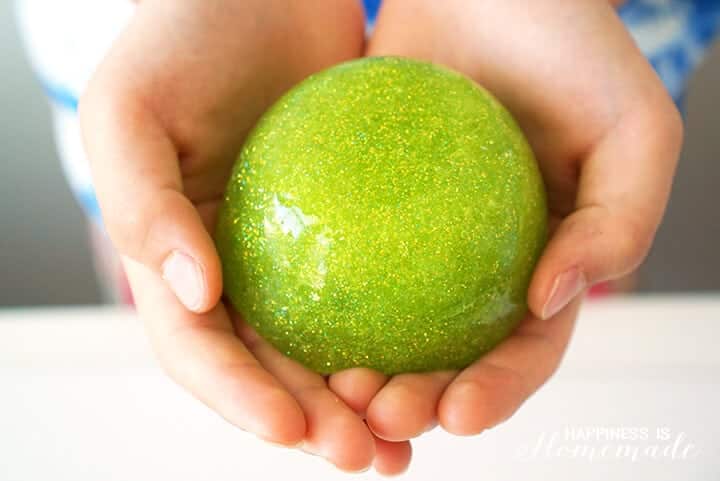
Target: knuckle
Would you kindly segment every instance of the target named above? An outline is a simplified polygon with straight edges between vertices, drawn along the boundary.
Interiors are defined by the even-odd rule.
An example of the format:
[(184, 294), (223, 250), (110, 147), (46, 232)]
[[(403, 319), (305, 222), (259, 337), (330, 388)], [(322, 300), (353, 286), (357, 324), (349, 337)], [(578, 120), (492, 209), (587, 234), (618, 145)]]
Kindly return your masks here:
[(109, 211), (107, 217), (107, 227), (110, 237), (120, 252), (132, 258), (145, 263), (154, 262), (156, 257), (160, 257), (156, 251), (156, 241), (164, 239), (161, 231), (165, 224), (164, 219), (171, 217), (176, 218), (178, 192), (168, 189), (164, 189), (157, 192), (146, 202), (132, 206), (113, 206)]
[[(662, 145), (664, 150), (678, 153), (682, 145), (684, 137), (684, 124), (682, 116), (674, 103), (665, 90), (660, 94), (655, 96), (648, 101), (649, 109), (645, 110), (641, 117), (640, 124), (658, 140), (659, 145)], [(677, 154), (669, 157), (676, 161)]]
[(123, 214), (117, 206), (105, 211), (106, 224), (109, 236), (119, 251), (133, 259), (138, 260), (143, 249), (144, 240), (149, 229), (149, 219), (129, 213)]
[[(572, 217), (568, 219), (564, 228), (568, 239), (572, 239), (573, 245), (580, 246), (593, 246), (599, 256), (597, 261), (591, 264), (591, 278), (595, 281), (624, 275), (634, 270), (642, 263), (649, 251), (654, 237), (656, 225), (651, 218), (643, 219), (638, 215), (620, 211), (604, 206), (595, 206), (586, 208), (583, 216)], [(588, 248), (582, 247), (580, 252), (586, 252)]]
[(620, 275), (627, 273), (635, 269), (642, 263), (650, 249), (654, 235), (652, 231), (645, 223), (630, 217), (617, 220), (613, 235), (616, 240), (615, 247), (617, 254), (616, 258), (618, 263), (613, 270)]

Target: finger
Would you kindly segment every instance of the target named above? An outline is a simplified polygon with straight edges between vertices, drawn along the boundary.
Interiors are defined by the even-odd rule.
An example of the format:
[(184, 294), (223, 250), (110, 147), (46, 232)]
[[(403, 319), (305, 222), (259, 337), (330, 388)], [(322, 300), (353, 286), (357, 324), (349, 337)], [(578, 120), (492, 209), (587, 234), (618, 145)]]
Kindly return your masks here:
[(536, 391), (552, 374), (559, 364), (570, 337), (580, 301), (574, 301), (551, 320), (542, 320), (529, 315), (508, 339), (460, 373), (447, 388), (441, 397), (438, 408), (439, 422), (447, 432), (459, 435), (477, 434), (500, 423), (510, 417), (532, 393)]
[[(387, 381), (387, 376), (374, 370), (363, 368), (353, 368), (331, 375), (328, 380), (328, 385), (333, 392), (360, 416), (364, 417), (368, 406), (372, 399)], [(399, 475), (407, 469), (411, 459), (412, 449), (409, 441), (393, 442), (384, 440), (374, 435), (376, 455), (372, 465), (378, 473), (387, 476)]]
[(296, 399), (305, 414), (307, 428), (303, 449), (326, 459), (342, 470), (353, 472), (364, 470), (370, 466), (375, 456), (375, 445), (372, 435), (360, 417), (344, 404), (339, 397), (329, 390), (323, 377), (309, 370), (297, 362), (283, 355), (261, 338), (245, 323), (238, 320), (236, 324), (239, 334), (262, 365), (279, 380)]
[(406, 471), (410, 463), (412, 455), (412, 448), (409, 441), (395, 442), (387, 441), (375, 436), (376, 455), (373, 466), (379, 474), (387, 476), (393, 476), (401, 474)]
[(138, 310), (144, 319), (153, 346), (164, 368), (173, 379), (231, 423), (273, 443), (292, 446), (302, 441), (306, 430), (304, 415), (299, 405), (283, 386), (258, 363), (235, 334), (227, 312), (222, 303), (203, 315), (187, 311), (167, 288), (159, 277), (140, 264), (125, 258), (124, 264)]
[(85, 147), (91, 164), (94, 184), (102, 210), (105, 227), (120, 253), (142, 264), (162, 277), (186, 308), (196, 312), (205, 312), (216, 304), (221, 294), (222, 284), (220, 263), (211, 236), (205, 228), (194, 206), (184, 194), (177, 153), (172, 143), (155, 117), (141, 105), (132, 93), (122, 91), (112, 82), (101, 77), (93, 81), (81, 103), (81, 120)]
[(439, 372), (402, 374), (394, 376), (380, 391), (372, 400), (367, 410), (367, 423), (375, 435), (383, 439), (391, 441), (401, 441), (413, 438), (423, 433), (435, 424), (438, 402), (444, 390), (457, 373), (449, 371), (437, 371)]
[(365, 368), (352, 368), (331, 375), (328, 380), (328, 387), (337, 395), (352, 409), (359, 415), (364, 418), (368, 407), (372, 399), (385, 384), (387, 381), (387, 376), (377, 371)]
[(581, 166), (579, 191), (576, 210), (560, 224), (545, 251), (535, 271), (529, 292), (529, 304), (534, 313), (542, 318), (550, 318), (587, 286), (605, 280), (618, 278), (634, 270), (646, 256), (665, 209), (681, 145), (682, 128), (678, 113), (665, 93), (658, 93), (655, 98), (642, 99), (636, 109), (627, 114), (598, 144)]

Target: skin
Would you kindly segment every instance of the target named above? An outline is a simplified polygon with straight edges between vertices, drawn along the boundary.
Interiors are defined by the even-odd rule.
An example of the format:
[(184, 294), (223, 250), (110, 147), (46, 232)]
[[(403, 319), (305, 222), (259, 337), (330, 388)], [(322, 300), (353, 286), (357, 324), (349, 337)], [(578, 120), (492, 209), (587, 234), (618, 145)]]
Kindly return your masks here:
[[(408, 465), (410, 444), (376, 440), (361, 418), (328, 388), (324, 379), (289, 361), (252, 336), (219, 299), (222, 289), (219, 261), (210, 234), (230, 168), (248, 130), (267, 107), (284, 91), (311, 73), (363, 54), (363, 15), (355, 1), (317, 0), (289, 5), (283, 1), (261, 0), (236, 2), (199, 0), (177, 3), (152, 0), (141, 2), (127, 30), (121, 34), (82, 98), (80, 111), (85, 142), (107, 228), (122, 255), (138, 308), (159, 359), (170, 375), (230, 422), (273, 443), (296, 447), (324, 457), (341, 469), (351, 471), (365, 469), (375, 460), (379, 468), (390, 474)], [(187, 253), (202, 266), (206, 289), (201, 306), (192, 311), (183, 306), (161, 277), (162, 263), (173, 250)], [(365, 382), (366, 395), (373, 383)]]
[[(588, 284), (619, 277), (635, 268), (646, 255), (666, 204), (682, 138), (681, 120), (660, 82), (634, 44), (609, 3), (600, 0), (468, 1), (386, 0), (369, 44), (364, 46), (362, 12), (355, 0), (310, 0), (298, 3), (275, 0), (192, 0), (181, 2), (145, 0), (92, 79), (80, 105), (83, 135), (107, 229), (123, 258), (140, 314), (163, 367), (178, 382), (231, 423), (273, 443), (300, 448), (323, 457), (341, 469), (356, 472), (372, 465), (382, 474), (397, 474), (407, 468), (412, 452), (408, 441), (438, 424), (458, 435), (474, 435), (507, 419), (556, 370), (569, 339), (580, 303), (576, 298), (559, 310), (549, 302), (557, 277), (566, 272)], [(405, 55), (444, 64), (467, 74), (495, 93), (516, 117), (536, 152), (548, 190), (553, 234), (535, 273), (528, 296), (531, 313), (508, 340), (464, 371), (397, 375), (390, 379), (366, 369), (352, 369), (323, 379), (273, 350), (220, 301), (222, 282), (218, 257), (211, 237), (217, 208), (231, 165), (249, 129), (274, 99), (308, 74), (361, 55)], [(186, 307), (162, 277), (164, 262), (173, 251), (193, 258), (202, 277), (200, 302)]]
[[(579, 304), (576, 300), (554, 315), (548, 312), (548, 301), (556, 278), (567, 271), (579, 272), (587, 285), (621, 276), (635, 269), (645, 257), (665, 208), (681, 143), (682, 131), (680, 117), (658, 78), (639, 52), (610, 5), (592, 0), (539, 0), (518, 6), (513, 2), (501, 1), (471, 2), (447, 0), (439, 10), (432, 0), (387, 0), (367, 51), (372, 55), (405, 55), (448, 65), (472, 77), (495, 94), (516, 117), (534, 149), (546, 183), (553, 234), (536, 270), (527, 296), (531, 312), (512, 337), (462, 372), (439, 375), (410, 374), (392, 377), (368, 405), (367, 422), (377, 435), (390, 440), (409, 439), (421, 433), (436, 420), (451, 434), (474, 435), (507, 419), (556, 370), (569, 339)], [(502, 41), (509, 24), (514, 32), (511, 41)]]

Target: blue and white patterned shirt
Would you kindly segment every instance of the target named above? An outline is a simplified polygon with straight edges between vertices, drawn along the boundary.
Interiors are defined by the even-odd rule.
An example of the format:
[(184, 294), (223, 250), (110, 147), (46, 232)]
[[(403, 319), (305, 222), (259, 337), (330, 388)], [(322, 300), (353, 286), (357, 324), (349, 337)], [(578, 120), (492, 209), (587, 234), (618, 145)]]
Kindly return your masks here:
[[(134, 5), (128, 0), (64, 0), (60, 2), (49, 2), (45, 0), (17, 0), (19, 21), (33, 65), (51, 102), (59, 154), (72, 189), (89, 218), (100, 223), (100, 213), (92, 185), (88, 166), (82, 149), (76, 112), (79, 93), (83, 90), (94, 69), (115, 37), (132, 15)], [(620, 8), (620, 14), (641, 49), (649, 59), (670, 93), (681, 108), (688, 79), (700, 62), (720, 27), (720, 0), (630, 0)], [(374, 22), (381, 0), (363, 0), (369, 25)], [(82, 17), (75, 12), (84, 12)]]
[(621, 7), (620, 14), (640, 48), (650, 61), (674, 99), (681, 108), (689, 78), (701, 61), (716, 35), (720, 26), (720, 0), (631, 0)]
[[(620, 15), (643, 52), (656, 70), (674, 99), (680, 105), (683, 99), (688, 79), (702, 59), (707, 49), (714, 39), (720, 25), (720, 0), (628, 0), (619, 10)], [(364, 0), (365, 11), (370, 25), (374, 22), (382, 0)]]

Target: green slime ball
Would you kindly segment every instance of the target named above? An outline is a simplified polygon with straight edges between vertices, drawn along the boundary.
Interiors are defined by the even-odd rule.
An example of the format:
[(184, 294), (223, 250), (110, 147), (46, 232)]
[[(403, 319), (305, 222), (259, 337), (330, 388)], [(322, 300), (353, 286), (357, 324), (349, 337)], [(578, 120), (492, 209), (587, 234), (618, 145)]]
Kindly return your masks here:
[(546, 238), (546, 204), (542, 180), (530, 146), (509, 113), (490, 93), (459, 74), (431, 64), (387, 56), (348, 62), (312, 76), (291, 90), (265, 113), (247, 140), (234, 167), (220, 213), (216, 239), (223, 266), (225, 292), (234, 307), (259, 334), (286, 355), (323, 374), (353, 367), (369, 367), (388, 374), (464, 367), (504, 339), (527, 311), (526, 294), (530, 278)]

